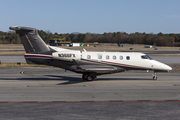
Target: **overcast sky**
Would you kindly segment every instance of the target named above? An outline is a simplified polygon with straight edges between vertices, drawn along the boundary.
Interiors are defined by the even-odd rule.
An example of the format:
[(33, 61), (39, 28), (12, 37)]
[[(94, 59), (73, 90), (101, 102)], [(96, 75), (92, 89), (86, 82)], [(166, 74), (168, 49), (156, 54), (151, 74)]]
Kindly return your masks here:
[(157, 33), (161, 32), (164, 33), (180, 33), (180, 0), (0, 0), (0, 31), (8, 32), (10, 26), (23, 26), (36, 28), (42, 30), (49, 30), (53, 33), (66, 33), (79, 32), (84, 33), (89, 32), (93, 33), (116, 32), (123, 32), (132, 33), (136, 32)]

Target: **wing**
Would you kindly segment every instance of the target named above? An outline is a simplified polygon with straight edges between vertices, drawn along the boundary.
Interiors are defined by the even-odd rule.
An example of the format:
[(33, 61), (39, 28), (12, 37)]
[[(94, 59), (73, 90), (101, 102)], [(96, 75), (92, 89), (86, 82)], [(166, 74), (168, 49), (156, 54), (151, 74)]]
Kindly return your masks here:
[(106, 74), (111, 73), (122, 72), (126, 70), (124, 68), (116, 67), (108, 65), (102, 64), (96, 65), (98, 64), (94, 65), (90, 64), (92, 65), (80, 65), (74, 60), (73, 59), (74, 66), (73, 66), (76, 70), (76, 72), (87, 73), (85, 72), (92, 73), (90, 72), (100, 74)]

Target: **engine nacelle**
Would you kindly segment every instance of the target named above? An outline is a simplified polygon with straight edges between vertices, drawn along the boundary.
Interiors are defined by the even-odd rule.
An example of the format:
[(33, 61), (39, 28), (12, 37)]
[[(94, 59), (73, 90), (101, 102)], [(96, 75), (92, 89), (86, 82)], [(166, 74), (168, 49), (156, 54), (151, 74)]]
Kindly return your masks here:
[(64, 51), (60, 52), (56, 52), (52, 53), (52, 58), (65, 61), (73, 61), (73, 59), (76, 60), (80, 60), (81, 58), (81, 52), (79, 51)]

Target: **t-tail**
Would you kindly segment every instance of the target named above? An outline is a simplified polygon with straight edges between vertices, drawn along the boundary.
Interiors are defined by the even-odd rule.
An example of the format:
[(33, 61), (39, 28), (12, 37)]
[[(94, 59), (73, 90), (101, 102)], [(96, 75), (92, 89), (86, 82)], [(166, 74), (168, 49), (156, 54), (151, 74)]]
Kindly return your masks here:
[(21, 40), (25, 49), (26, 53), (39, 54), (51, 54), (50, 49), (42, 39), (39, 35), (38, 32), (38, 30), (34, 28), (24, 27), (11, 27), (8, 29), (15, 30), (17, 34), (19, 34)]

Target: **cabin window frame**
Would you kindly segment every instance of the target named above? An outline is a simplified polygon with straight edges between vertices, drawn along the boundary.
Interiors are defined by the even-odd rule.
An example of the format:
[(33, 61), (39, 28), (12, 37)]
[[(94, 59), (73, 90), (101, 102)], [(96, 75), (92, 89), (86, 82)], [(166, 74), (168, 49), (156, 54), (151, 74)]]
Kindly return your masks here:
[(126, 60), (130, 60), (130, 56), (126, 56)]
[(110, 56), (108, 55), (106, 55), (106, 60), (109, 60), (110, 58)]
[(116, 55), (113, 55), (113, 60), (116, 60), (117, 59)]
[(123, 60), (123, 56), (122, 55), (118, 58), (121, 60)]
[(99, 60), (102, 60), (102, 56), (103, 58), (102, 54), (99, 54), (97, 55)]
[(91, 59), (91, 55), (87, 55), (87, 59)]

